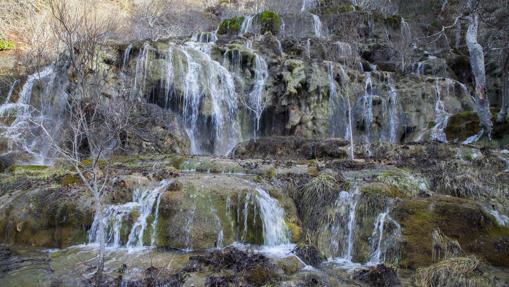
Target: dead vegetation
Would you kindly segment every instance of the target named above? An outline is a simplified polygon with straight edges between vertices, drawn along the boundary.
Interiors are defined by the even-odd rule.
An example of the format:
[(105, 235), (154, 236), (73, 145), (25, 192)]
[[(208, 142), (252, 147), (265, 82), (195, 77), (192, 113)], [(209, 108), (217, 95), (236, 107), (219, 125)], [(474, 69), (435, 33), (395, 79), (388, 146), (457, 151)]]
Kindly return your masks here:
[(418, 287), (463, 287), (461, 286), (468, 287), (494, 286), (492, 281), (482, 269), (482, 263), (476, 256), (469, 256), (467, 257), (461, 257), (451, 258), (425, 268), (418, 269), (415, 282)]

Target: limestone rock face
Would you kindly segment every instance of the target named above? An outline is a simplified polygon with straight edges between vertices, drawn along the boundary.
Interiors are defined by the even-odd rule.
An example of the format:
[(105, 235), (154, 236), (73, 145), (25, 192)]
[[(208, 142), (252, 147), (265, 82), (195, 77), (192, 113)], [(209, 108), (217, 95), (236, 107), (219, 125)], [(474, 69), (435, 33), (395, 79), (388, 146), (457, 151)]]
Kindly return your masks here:
[(42, 188), (29, 191), (19, 191), (12, 194), (2, 195), (2, 203), (0, 206), (0, 233), (0, 241), (4, 243), (32, 246), (37, 247), (62, 248), (87, 242), (87, 226), (91, 225), (94, 211), (91, 198), (89, 198), (80, 191), (66, 192), (60, 189), (50, 188)]

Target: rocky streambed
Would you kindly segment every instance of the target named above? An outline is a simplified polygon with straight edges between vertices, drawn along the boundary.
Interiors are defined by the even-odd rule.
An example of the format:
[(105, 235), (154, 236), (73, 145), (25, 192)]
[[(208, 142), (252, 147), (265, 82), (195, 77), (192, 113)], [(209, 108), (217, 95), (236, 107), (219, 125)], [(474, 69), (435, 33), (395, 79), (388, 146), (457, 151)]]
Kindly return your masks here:
[[(72, 286), (93, 284), (98, 244), (97, 224), (101, 219), (106, 227), (105, 284), (123, 286), (297, 286), (421, 286), (422, 280), (443, 280), (441, 276), (454, 276), (458, 282), (482, 282), (483, 286), (505, 286), (509, 264), (509, 231), (507, 219), (507, 154), (463, 145), (425, 144), (372, 146), (369, 158), (361, 146), (356, 149), (357, 161), (342, 155), (346, 147), (338, 139), (321, 142), (290, 137), (266, 138), (240, 144), (231, 157), (213, 157), (166, 155), (113, 158), (112, 186), (103, 196), (104, 218), (95, 217), (93, 199), (73, 172), (64, 165), (54, 167), (13, 165), (0, 176), (2, 184), (0, 228), (2, 245), (1, 286), (8, 286)], [(310, 148), (314, 153), (296, 152)]]

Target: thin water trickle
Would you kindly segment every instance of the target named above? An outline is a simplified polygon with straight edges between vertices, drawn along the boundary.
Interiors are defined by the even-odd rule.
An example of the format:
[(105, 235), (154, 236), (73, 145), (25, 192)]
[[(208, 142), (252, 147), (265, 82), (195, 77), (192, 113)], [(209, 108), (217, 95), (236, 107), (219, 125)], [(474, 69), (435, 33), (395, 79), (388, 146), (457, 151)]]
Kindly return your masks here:
[(373, 111), (373, 85), (370, 71), (365, 74), (365, 85), (364, 94), (362, 98), (363, 114), (364, 120), (365, 136), (365, 142), (367, 146), (367, 151), (369, 156), (371, 156), (371, 152), (370, 145), (371, 147), (372, 128), (374, 120)]
[(252, 90), (248, 96), (247, 106), (250, 111), (254, 114), (255, 127), (254, 128), (254, 138), (257, 139), (257, 133), (259, 130), (261, 117), (265, 107), (264, 100), (265, 102), (265, 88), (266, 82), (269, 76), (268, 67), (265, 61), (262, 57), (255, 53), (255, 62), (254, 69), (255, 67), (254, 84)]
[[(432, 129), (431, 134), (431, 140), (444, 143), (447, 143), (447, 137), (445, 133), (445, 129), (447, 126), (450, 115), (447, 111), (444, 104), (442, 100), (442, 91), (437, 78), (435, 90), (436, 90), (435, 113), (435, 125)], [(446, 85), (447, 93), (449, 93), (449, 89), (452, 83), (450, 80), (446, 80)]]
[(391, 77), (389, 80), (389, 117), (389, 137), (390, 143), (394, 144), (398, 143), (398, 130), (399, 126), (398, 105), (398, 93), (394, 82)]
[(322, 34), (322, 24), (319, 16), (314, 14), (311, 14), (313, 19), (313, 26), (315, 37), (320, 38), (321, 38)]
[(128, 66), (132, 49), (132, 44), (129, 44), (125, 51), (124, 50), (122, 65), (122, 70), (126, 70)]
[(245, 16), (240, 29), (240, 35), (243, 35), (247, 33), (251, 32), (252, 28), (252, 26), (253, 20), (255, 16), (251, 15), (247, 15), (249, 16)]

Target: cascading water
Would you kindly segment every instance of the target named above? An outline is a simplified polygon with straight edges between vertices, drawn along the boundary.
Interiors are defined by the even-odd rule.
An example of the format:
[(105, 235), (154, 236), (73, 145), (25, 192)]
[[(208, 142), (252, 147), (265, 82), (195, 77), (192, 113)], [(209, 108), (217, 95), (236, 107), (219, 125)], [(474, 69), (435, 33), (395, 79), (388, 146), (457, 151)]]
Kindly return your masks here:
[[(237, 118), (237, 96), (233, 78), (229, 71), (216, 61), (212, 60), (208, 52), (210, 47), (209, 43), (188, 42), (183, 46), (170, 46), (166, 56), (166, 64), (164, 68), (167, 74), (163, 81), (164, 98), (157, 101), (163, 103), (166, 108), (170, 108), (180, 115), (191, 142), (191, 153), (196, 154), (213, 154), (226, 155), (240, 140), (240, 130)], [(134, 88), (140, 96), (150, 94), (151, 90), (146, 90), (145, 84), (147, 76), (152, 68), (153, 63), (151, 53), (155, 53), (153, 48), (146, 44), (137, 61)]]
[(415, 69), (415, 71), (416, 75), (420, 77), (421, 76), (423, 76), (425, 72), (424, 68), (424, 64), (423, 62), (419, 62), (414, 65)]
[(122, 70), (126, 70), (129, 62), (132, 49), (132, 44), (129, 44), (125, 51), (124, 51), (122, 63)]
[(316, 5), (316, 4), (315, 0), (302, 0), (301, 11), (301, 12), (305, 12), (306, 10), (314, 8)]
[(486, 208), (486, 209), (496, 220), (499, 225), (504, 226), (509, 226), (509, 217), (505, 215), (500, 213), (498, 210), (490, 208)]
[(290, 243), (289, 236), (289, 232), (284, 220), (285, 216), (284, 210), (276, 199), (272, 198), (267, 192), (260, 188), (256, 188), (256, 201), (260, 210), (260, 216), (263, 224), (264, 244), (268, 246), (276, 246)]
[[(13, 151), (20, 151), (26, 153), (29, 157), (24, 160), (29, 163), (45, 165), (50, 161), (53, 155), (51, 141), (47, 140), (48, 134), (56, 141), (59, 141), (59, 132), (64, 121), (61, 119), (65, 112), (67, 97), (65, 90), (67, 83), (67, 78), (63, 77), (57, 77), (59, 67), (49, 66), (28, 77), (19, 94), (18, 100), (14, 103), (7, 102), (0, 106), (0, 118), (7, 118), (6, 125), (0, 125), (0, 138), (7, 139), (8, 145), (8, 152)], [(34, 88), (37, 84), (37, 94), (33, 96)], [(11, 91), (8, 101), (12, 95)]]
[[(354, 160), (354, 156), (355, 146), (353, 131), (353, 112), (350, 100), (348, 89), (347, 88), (345, 96), (343, 98), (346, 103), (346, 107), (345, 112), (346, 110), (347, 123), (345, 131), (344, 138), (349, 140), (350, 144), (349, 153), (351, 161), (352, 160)], [(343, 78), (345, 82), (350, 82), (350, 79), (348, 75), (341, 64), (339, 66), (342, 77)]]
[(215, 32), (197, 32), (192, 35), (191, 39), (193, 42), (202, 43), (213, 43), (217, 41), (217, 33)]
[[(129, 248), (139, 248), (147, 244), (146, 240), (148, 232), (150, 232), (150, 246), (156, 246), (155, 238), (159, 215), (159, 207), (162, 191), (172, 182), (164, 180), (160, 183), (158, 187), (151, 189), (138, 189), (134, 191), (132, 202), (118, 205), (110, 205), (103, 207), (102, 218), (97, 213), (88, 234), (89, 243), (99, 243), (102, 236), (107, 246), (117, 248), (125, 245)], [(128, 234), (126, 232), (130, 218), (137, 213), (138, 215)], [(103, 225), (105, 234), (99, 233), (101, 223)], [(152, 217), (152, 223), (149, 222), (149, 217)], [(128, 240), (125, 241), (126, 235)]]
[(356, 210), (360, 195), (359, 187), (355, 186), (349, 192), (345, 191), (341, 191), (336, 202), (336, 210), (340, 212), (342, 218), (333, 224), (331, 228), (332, 233), (331, 242), (331, 246), (333, 254), (338, 254), (340, 255), (332, 260), (338, 263), (342, 263), (351, 262), (354, 243), (354, 237), (356, 218)]
[(389, 114), (389, 137), (390, 143), (394, 144), (398, 143), (398, 130), (399, 126), (398, 107), (398, 94), (392, 77), (389, 81), (389, 110), (388, 108)]
[(268, 67), (265, 61), (262, 57), (255, 53), (255, 63), (254, 67), (255, 69), (254, 82), (252, 90), (248, 95), (247, 104), (248, 109), (254, 114), (255, 125), (254, 132), (254, 138), (256, 138), (260, 127), (260, 120), (265, 107), (264, 103), (265, 99), (265, 86), (269, 75), (268, 71)]
[[(389, 216), (390, 211), (388, 208), (387, 210), (379, 214), (376, 219), (371, 237), (371, 248), (372, 252), (370, 256), (369, 260), (365, 265), (371, 266), (375, 266), (384, 262), (384, 257), (389, 246), (396, 240), (400, 237), (401, 233), (401, 228), (399, 224)], [(395, 227), (391, 234), (386, 234), (386, 226), (387, 222), (391, 222)], [(387, 237), (383, 236), (387, 235)]]
[(251, 15), (248, 15), (247, 17), (246, 15), (242, 23), (240, 30), (240, 35), (243, 35), (250, 32), (252, 30), (252, 26), (253, 20), (255, 16)]
[(321, 38), (322, 34), (322, 24), (320, 19), (318, 15), (312, 14), (311, 13), (313, 20), (313, 25), (315, 37), (320, 38)]
[(364, 122), (365, 134), (365, 142), (368, 148), (368, 155), (371, 155), (370, 149), (371, 141), (372, 126), (374, 121), (373, 110), (373, 87), (371, 73), (367, 72), (365, 75), (365, 85), (364, 94), (362, 98), (362, 104), (363, 110), (362, 108)]
[(311, 59), (311, 40), (309, 39), (307, 39), (306, 44), (306, 55), (308, 59)]
[(344, 42), (339, 41), (335, 43), (335, 44), (337, 60), (342, 61), (347, 63), (353, 59), (355, 59), (355, 56), (351, 44)]
[[(361, 201), (362, 195), (358, 186), (354, 185), (349, 192), (345, 191), (341, 191), (335, 204), (336, 213), (328, 226), (330, 233), (330, 252), (336, 256), (329, 261), (347, 269), (355, 269), (363, 265), (352, 261), (354, 256), (357, 221), (357, 207)], [(370, 251), (369, 256), (365, 265), (371, 266), (385, 262), (386, 257), (392, 256), (401, 235), (401, 227), (390, 215), (390, 204), (384, 211), (378, 214), (374, 221), (373, 228), (370, 239)]]
[[(435, 125), (432, 129), (431, 134), (431, 140), (444, 143), (447, 143), (447, 138), (444, 130), (447, 126), (448, 121), (450, 116), (446, 109), (444, 104), (441, 98), (441, 88), (437, 79), (436, 84), (436, 91), (435, 114)], [(447, 93), (451, 84), (450, 80), (447, 80)]]

